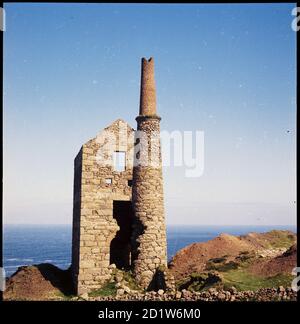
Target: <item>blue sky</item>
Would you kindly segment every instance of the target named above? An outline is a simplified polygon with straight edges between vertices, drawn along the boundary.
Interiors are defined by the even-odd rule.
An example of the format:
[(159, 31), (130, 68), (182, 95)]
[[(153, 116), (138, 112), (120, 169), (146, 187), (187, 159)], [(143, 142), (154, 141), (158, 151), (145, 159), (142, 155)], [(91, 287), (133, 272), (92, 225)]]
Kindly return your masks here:
[(166, 213), (168, 224), (250, 224), (257, 225), (296, 224), (295, 202), (296, 70), (296, 34), (291, 28), (293, 4), (200, 5), (70, 4), (5, 4), (6, 16), (6, 28), (4, 38), (4, 223), (72, 223), (73, 160), (81, 145), (117, 118), (123, 118), (134, 127), (139, 104), (140, 58), (151, 56), (155, 58), (158, 111), (162, 118), (161, 129), (171, 131), (175, 130), (204, 131), (205, 141), (205, 167), (203, 177), (186, 179), (183, 167), (164, 168)]

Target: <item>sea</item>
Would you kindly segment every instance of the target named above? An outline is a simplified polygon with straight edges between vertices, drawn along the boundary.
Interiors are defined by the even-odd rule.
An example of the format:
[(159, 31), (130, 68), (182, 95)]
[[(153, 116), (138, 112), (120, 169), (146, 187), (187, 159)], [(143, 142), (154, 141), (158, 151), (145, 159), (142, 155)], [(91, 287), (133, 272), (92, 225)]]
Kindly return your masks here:
[[(70, 266), (71, 260), (71, 247), (72, 229), (70, 225), (4, 225), (3, 232), (3, 261), (5, 273), (7, 277), (11, 276), (20, 266), (44, 263), (51, 263), (62, 269), (66, 269)], [(274, 229), (283, 230), (289, 230), (296, 233), (296, 226), (184, 226), (174, 226), (167, 226), (167, 246), (168, 260), (170, 260), (179, 250), (188, 245), (197, 242), (202, 242), (210, 240), (223, 233), (235, 235), (243, 235), (252, 232), (266, 232)]]

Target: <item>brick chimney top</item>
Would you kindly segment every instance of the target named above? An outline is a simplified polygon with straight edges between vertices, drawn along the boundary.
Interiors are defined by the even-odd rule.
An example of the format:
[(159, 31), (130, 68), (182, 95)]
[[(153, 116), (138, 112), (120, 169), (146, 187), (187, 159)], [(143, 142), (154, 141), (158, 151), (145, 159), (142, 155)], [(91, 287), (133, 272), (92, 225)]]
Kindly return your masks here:
[(140, 105), (139, 116), (156, 116), (156, 94), (154, 74), (154, 60), (151, 56), (148, 60), (142, 57), (141, 64), (141, 78), (140, 101)]

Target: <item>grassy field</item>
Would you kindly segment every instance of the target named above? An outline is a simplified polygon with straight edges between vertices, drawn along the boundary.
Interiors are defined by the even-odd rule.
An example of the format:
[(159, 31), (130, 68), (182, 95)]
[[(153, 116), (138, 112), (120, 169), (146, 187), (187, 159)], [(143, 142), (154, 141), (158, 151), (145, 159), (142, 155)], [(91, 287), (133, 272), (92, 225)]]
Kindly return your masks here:
[(261, 288), (268, 288), (282, 286), (286, 287), (291, 286), (291, 283), (294, 278), (292, 275), (286, 274), (280, 274), (273, 277), (263, 277), (251, 274), (248, 270), (244, 268), (232, 270), (222, 273), (224, 286), (229, 287), (234, 286), (237, 290), (241, 291), (246, 290), (251, 290), (255, 291)]

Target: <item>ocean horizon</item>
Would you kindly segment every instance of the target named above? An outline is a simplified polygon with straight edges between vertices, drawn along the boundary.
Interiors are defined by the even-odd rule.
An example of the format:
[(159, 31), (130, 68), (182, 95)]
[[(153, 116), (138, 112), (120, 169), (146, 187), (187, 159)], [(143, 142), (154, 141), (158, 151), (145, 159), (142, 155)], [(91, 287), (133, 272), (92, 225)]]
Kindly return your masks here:
[[(68, 224), (51, 225), (29, 224), (7, 224), (3, 226), (3, 263), (5, 271), (7, 277), (12, 275), (20, 266), (44, 263), (51, 263), (62, 269), (66, 269), (70, 266), (71, 260), (72, 226)], [(254, 225), (236, 225), (232, 226), (224, 225), (167, 225), (167, 251), (169, 260), (182, 248), (193, 243), (209, 241), (222, 233), (234, 235), (243, 235), (252, 232), (266, 232), (272, 230), (289, 230), (296, 233), (297, 229), (296, 225), (266, 225), (262, 226)]]

